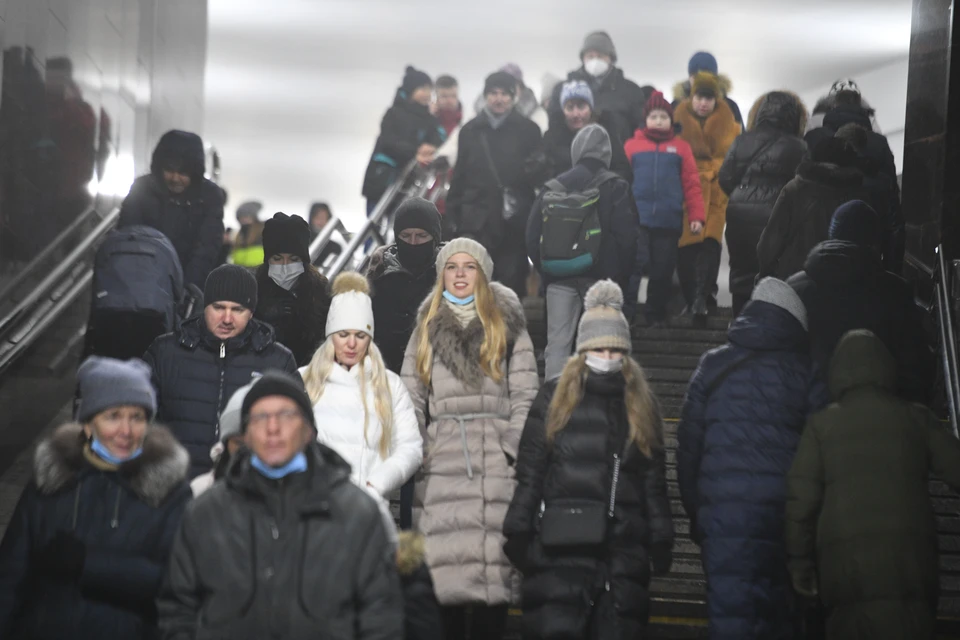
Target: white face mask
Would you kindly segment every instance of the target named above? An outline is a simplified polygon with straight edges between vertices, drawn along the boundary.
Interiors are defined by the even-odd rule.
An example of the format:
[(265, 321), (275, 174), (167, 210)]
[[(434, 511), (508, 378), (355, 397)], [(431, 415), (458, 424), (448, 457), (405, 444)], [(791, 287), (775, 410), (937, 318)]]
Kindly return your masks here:
[(594, 77), (600, 77), (606, 74), (610, 68), (610, 63), (609, 63), (601, 58), (591, 58), (584, 63), (584, 67), (588, 74)]
[(587, 353), (585, 361), (586, 365), (595, 373), (602, 375), (613, 374), (621, 371), (623, 366), (623, 359), (606, 359), (591, 353)]
[(295, 262), (290, 264), (280, 265), (268, 265), (268, 276), (279, 286), (288, 291), (292, 289), (300, 275), (304, 273), (304, 266), (302, 262)]

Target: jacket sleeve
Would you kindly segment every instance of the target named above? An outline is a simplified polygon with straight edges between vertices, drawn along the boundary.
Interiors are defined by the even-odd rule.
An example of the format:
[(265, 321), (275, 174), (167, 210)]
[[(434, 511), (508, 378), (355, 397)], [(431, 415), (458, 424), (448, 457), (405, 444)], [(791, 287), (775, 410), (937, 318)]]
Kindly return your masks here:
[(541, 215), (543, 194), (547, 189), (543, 189), (534, 202), (531, 208), (526, 228), (526, 246), (527, 254), (533, 265), (534, 269), (539, 273), (542, 267), (540, 257), (540, 241), (542, 234), (542, 213)]
[(815, 556), (816, 526), (824, 495), (824, 471), (816, 415), (808, 423), (804, 430), (791, 468), (787, 476), (787, 490), (785, 532), (788, 567), (796, 582), (801, 582), (800, 577), (809, 576), (815, 571)]
[(786, 247), (791, 226), (793, 198), (788, 185), (781, 192), (777, 199), (767, 225), (761, 235), (757, 248), (758, 263), (759, 267), (758, 279), (775, 274), (781, 257)]
[(216, 186), (211, 183), (208, 196), (203, 206), (203, 219), (198, 230), (190, 255), (183, 267), (185, 283), (197, 285), (202, 291), (207, 275), (216, 267), (223, 241), (224, 228), (223, 221), (223, 201), (222, 194)]
[(926, 422), (926, 428), (930, 465), (935, 475), (944, 482), (955, 492), (960, 491), (960, 441), (945, 430), (935, 415), (925, 407), (916, 406), (915, 411), (919, 414), (918, 421)]
[(380, 136), (378, 142), (378, 151), (384, 154), (397, 162), (398, 169), (402, 169), (401, 165), (405, 165), (412, 158), (416, 155), (419, 145), (416, 141), (405, 137), (401, 133), (404, 129), (397, 111), (391, 107), (382, 118)]
[(370, 522), (363, 530), (368, 532), (357, 557), (353, 600), (356, 607), (356, 640), (395, 640), (403, 637), (403, 603), (399, 580), (396, 569), (393, 545), (389, 541), (378, 511), (371, 511)]
[(677, 472), (681, 500), (685, 511), (690, 521), (690, 535), (696, 541), (699, 537), (697, 530), (697, 515), (699, 504), (698, 484), (700, 472), (700, 466), (706, 429), (705, 413), (707, 400), (705, 386), (705, 365), (707, 361), (704, 357), (700, 363), (690, 382), (682, 410), (678, 427)]
[(811, 369), (811, 373), (808, 386), (807, 416), (811, 415), (820, 411), (826, 407), (830, 401), (830, 395), (821, 370), (815, 363)]
[[(669, 498), (667, 493), (666, 472), (666, 452), (662, 445), (652, 449), (652, 456), (644, 480), (644, 497), (650, 535), (650, 543), (654, 545), (672, 543), (674, 536), (673, 520)], [(656, 413), (657, 431), (662, 434), (663, 429), (658, 406)]]
[[(535, 517), (539, 511), (542, 498), (543, 479), (548, 465), (549, 451), (546, 440), (545, 427), (547, 411), (555, 389), (552, 385), (541, 389), (530, 410), (520, 439), (516, 468), (517, 485), (503, 524), (503, 532), (508, 539), (533, 535), (535, 528)], [(519, 559), (511, 558), (512, 562)]]
[(388, 373), (393, 401), (393, 423), (391, 433), (390, 456), (369, 475), (368, 481), (384, 498), (395, 490), (400, 488), (417, 470), (422, 462), (423, 452), (423, 443), (413, 405), (409, 394), (401, 379)]
[(23, 604), (23, 597), (30, 570), (31, 549), (33, 544), (30, 517), (30, 512), (37, 495), (35, 483), (29, 482), (18, 502), (0, 545), (0, 637), (8, 638), (13, 636), (13, 626)]
[(737, 138), (729, 149), (718, 174), (718, 180), (721, 188), (726, 195), (730, 196), (733, 192), (741, 183), (749, 165), (749, 158), (743, 159), (739, 157), (740, 145), (742, 138)]
[(700, 175), (692, 149), (686, 141), (682, 141), (678, 146), (681, 156), (681, 180), (684, 192), (684, 199), (688, 214), (688, 220), (705, 222), (706, 218)]
[(425, 450), (428, 443), (426, 435), (426, 413), (429, 391), (427, 387), (421, 380), (416, 367), (417, 348), (419, 339), (419, 327), (412, 332), (405, 351), (401, 372), (401, 378), (405, 385), (409, 394), (412, 406), (418, 423), (423, 444)]
[(196, 502), (189, 506), (184, 515), (181, 526), (176, 533), (157, 603), (158, 621), (163, 640), (193, 640), (196, 634), (198, 617), (202, 604), (203, 586), (197, 572), (197, 565), (194, 559), (194, 548), (197, 540), (205, 535), (193, 509)]
[(527, 331), (523, 330), (515, 343), (512, 357), (508, 364), (507, 375), (509, 394), (511, 418), (505, 431), (500, 434), (500, 444), (505, 454), (515, 462), (518, 454), (519, 443), (530, 408), (537, 395), (540, 384), (537, 364), (532, 341)]

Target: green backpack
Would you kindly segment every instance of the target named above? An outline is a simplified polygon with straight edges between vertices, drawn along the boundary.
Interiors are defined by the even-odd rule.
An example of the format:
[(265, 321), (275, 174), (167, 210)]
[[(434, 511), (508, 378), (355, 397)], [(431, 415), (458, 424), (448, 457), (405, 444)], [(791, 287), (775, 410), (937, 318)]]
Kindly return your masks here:
[(610, 180), (618, 178), (617, 174), (607, 171), (600, 171), (581, 191), (569, 191), (556, 178), (547, 182), (542, 198), (542, 226), (540, 242), (541, 273), (557, 277), (570, 277), (587, 274), (598, 261), (602, 236), (599, 212), (600, 186)]

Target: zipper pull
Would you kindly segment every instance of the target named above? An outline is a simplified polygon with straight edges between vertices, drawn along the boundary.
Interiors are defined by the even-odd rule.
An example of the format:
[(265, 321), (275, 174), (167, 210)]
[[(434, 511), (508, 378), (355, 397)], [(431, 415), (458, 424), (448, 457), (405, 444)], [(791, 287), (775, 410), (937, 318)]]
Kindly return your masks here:
[(222, 342), (220, 346), (220, 357), (221, 359), (225, 358), (225, 343)]

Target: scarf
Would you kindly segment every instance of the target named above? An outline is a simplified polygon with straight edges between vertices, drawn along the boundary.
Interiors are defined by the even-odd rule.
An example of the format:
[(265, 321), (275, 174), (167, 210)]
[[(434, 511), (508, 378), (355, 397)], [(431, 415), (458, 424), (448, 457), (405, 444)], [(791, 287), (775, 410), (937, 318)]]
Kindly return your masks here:
[(436, 115), (448, 137), (458, 125), (459, 126), (462, 121), (462, 107), (458, 106), (456, 109), (450, 110), (438, 110)]
[(648, 140), (656, 142), (666, 142), (674, 138), (675, 134), (672, 128), (669, 130), (664, 130), (645, 128), (641, 131)]
[(485, 105), (483, 111), (492, 129), (497, 130), (505, 121), (510, 114), (509, 110), (504, 114), (500, 116), (494, 114), (490, 111), (489, 106)]
[(466, 304), (461, 304), (453, 303), (448, 300), (447, 299), (446, 304), (460, 324), (464, 328), (477, 317), (476, 303), (473, 300)]

